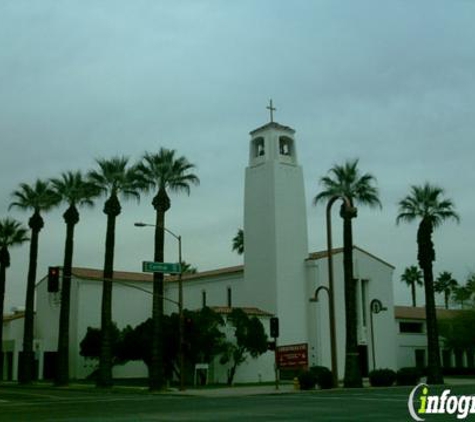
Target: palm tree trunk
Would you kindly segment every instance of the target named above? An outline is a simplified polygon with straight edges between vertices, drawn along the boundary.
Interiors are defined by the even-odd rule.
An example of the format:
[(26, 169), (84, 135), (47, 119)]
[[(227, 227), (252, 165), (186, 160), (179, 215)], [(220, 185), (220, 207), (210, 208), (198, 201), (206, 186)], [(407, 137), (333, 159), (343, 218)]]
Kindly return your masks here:
[(25, 307), (25, 314), (23, 340), (23, 350), (21, 355), (19, 373), (19, 382), (22, 384), (29, 384), (33, 381), (34, 375), (34, 353), (33, 349), (34, 333), (34, 310), (35, 290), (39, 237), (39, 233), (43, 226), (43, 221), (39, 213), (35, 212), (28, 222), (31, 229), (31, 237), (29, 259), (29, 266), (27, 280)]
[(4, 258), (5, 254), (8, 254), (8, 251), (1, 250), (0, 253), (0, 384), (3, 380), (3, 365), (4, 361), (3, 356), (3, 325), (4, 303), (5, 292), (6, 278), (6, 269), (7, 265)]
[(344, 268), (345, 313), (346, 321), (346, 356), (345, 363), (344, 386), (348, 388), (355, 387), (362, 387), (362, 381), (359, 363), (359, 357), (357, 345), (357, 324), (356, 301), (356, 284), (353, 275), (353, 252), (352, 229), (351, 217), (344, 216), (344, 230), (343, 234), (344, 240), (343, 262)]
[(450, 292), (446, 290), (445, 292), (444, 290), (444, 299), (445, 309), (449, 309), (449, 305), (448, 304), (449, 300), (449, 296)]
[(112, 284), (114, 260), (116, 216), (120, 214), (121, 208), (117, 196), (113, 195), (106, 201), (104, 208), (104, 212), (107, 216), (107, 224), (103, 278), (103, 288), (101, 314), (101, 343), (99, 367), (97, 386), (107, 388), (112, 386), (112, 344), (111, 340), (112, 320)]
[(416, 282), (414, 281), (412, 281), (411, 286), (412, 304), (413, 307), (416, 307)]
[[(163, 273), (154, 273), (153, 282), (152, 326), (152, 347), (150, 371), (150, 382), (149, 386), (151, 390), (158, 390), (162, 388), (164, 384), (163, 355), (163, 322), (164, 302), (163, 298), (164, 296)], [(166, 192), (164, 189), (160, 189), (154, 198), (152, 203), (156, 211), (154, 254), (154, 262), (163, 262), (164, 256), (165, 213), (170, 207), (170, 201)]]
[(61, 290), (61, 302), (59, 328), (58, 343), (58, 358), (56, 378), (56, 384), (62, 386), (69, 384), (69, 336), (70, 314), (70, 302), (71, 280), (72, 265), (74, 245), (74, 232), (75, 226), (79, 220), (78, 211), (74, 208), (70, 207), (63, 216), (66, 222), (66, 234), (64, 258), (62, 287)]
[(436, 312), (434, 295), (432, 263), (435, 259), (435, 254), (432, 239), (432, 223), (428, 220), (422, 220), (418, 230), (417, 238), (418, 244), (418, 257), (419, 263), (423, 271), (426, 308), (427, 342), (428, 354), (428, 363), (427, 384), (443, 384), (443, 379), (440, 361), (439, 337), (438, 332)]

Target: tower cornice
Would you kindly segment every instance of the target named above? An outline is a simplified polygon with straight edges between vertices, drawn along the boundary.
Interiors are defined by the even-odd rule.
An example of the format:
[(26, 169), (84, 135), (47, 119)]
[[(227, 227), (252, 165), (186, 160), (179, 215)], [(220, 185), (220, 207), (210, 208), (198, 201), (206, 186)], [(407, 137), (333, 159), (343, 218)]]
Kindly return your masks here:
[(295, 134), (295, 130), (288, 126), (285, 126), (275, 122), (270, 122), (250, 132), (250, 135), (253, 136), (259, 133), (268, 129), (277, 129), (290, 134)]

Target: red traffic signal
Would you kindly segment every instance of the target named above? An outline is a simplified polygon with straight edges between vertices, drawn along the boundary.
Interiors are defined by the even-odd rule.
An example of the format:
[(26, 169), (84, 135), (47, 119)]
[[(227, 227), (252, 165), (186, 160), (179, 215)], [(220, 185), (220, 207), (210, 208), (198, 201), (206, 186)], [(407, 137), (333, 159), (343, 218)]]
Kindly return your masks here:
[(55, 266), (56, 267), (49, 267), (48, 272), (48, 292), (53, 293), (57, 293), (59, 290), (59, 267)]

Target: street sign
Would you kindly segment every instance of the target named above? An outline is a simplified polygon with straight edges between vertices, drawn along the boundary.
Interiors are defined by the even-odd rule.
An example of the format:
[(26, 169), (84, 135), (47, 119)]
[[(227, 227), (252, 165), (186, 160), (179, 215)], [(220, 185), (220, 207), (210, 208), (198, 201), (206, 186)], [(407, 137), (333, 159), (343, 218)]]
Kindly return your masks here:
[(304, 344), (300, 344), (281, 346), (277, 347), (276, 352), (276, 359), (278, 368), (283, 369), (293, 369), (304, 368), (308, 367), (308, 346), (305, 342)]
[(180, 263), (166, 263), (147, 261), (142, 261), (142, 271), (147, 272), (156, 273), (154, 272), (169, 274), (177, 274), (181, 272)]

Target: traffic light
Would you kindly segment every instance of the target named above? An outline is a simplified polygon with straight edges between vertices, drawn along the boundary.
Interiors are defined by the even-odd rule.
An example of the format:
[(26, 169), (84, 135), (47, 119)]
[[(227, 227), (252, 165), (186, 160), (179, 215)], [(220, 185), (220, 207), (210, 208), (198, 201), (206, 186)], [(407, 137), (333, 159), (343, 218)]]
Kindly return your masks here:
[(273, 338), (278, 338), (279, 336), (279, 321), (278, 317), (271, 317), (270, 320), (270, 336)]
[(48, 292), (53, 293), (57, 293), (59, 290), (59, 267), (55, 266), (56, 267), (49, 267), (48, 272)]

